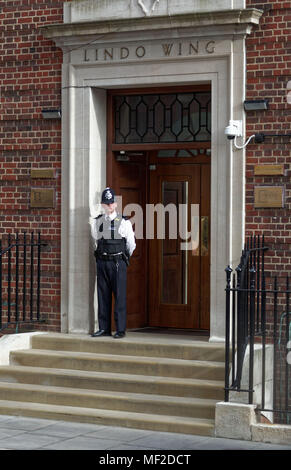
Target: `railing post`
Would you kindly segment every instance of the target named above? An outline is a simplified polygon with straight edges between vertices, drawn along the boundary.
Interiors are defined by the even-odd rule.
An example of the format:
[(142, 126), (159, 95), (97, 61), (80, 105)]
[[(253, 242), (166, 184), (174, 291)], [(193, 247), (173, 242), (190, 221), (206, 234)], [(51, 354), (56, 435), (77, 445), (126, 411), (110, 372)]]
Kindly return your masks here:
[(229, 361), (230, 339), (230, 306), (231, 284), (231, 276), (232, 270), (229, 265), (225, 270), (226, 274), (226, 312), (225, 335), (225, 402), (229, 402)]
[(278, 322), (277, 305), (278, 293), (277, 288), (278, 290), (277, 281), (277, 275), (274, 280), (274, 311), (273, 342), (273, 346), (274, 350), (273, 355), (273, 409), (276, 409), (277, 403), (277, 390), (276, 386), (277, 380), (276, 382), (277, 360), (277, 320)]
[(19, 235), (17, 231), (16, 236), (16, 265), (15, 270), (16, 268), (15, 277), (15, 321), (18, 322), (19, 318), (18, 319), (19, 313), (18, 297), (19, 281)]
[[(286, 282), (286, 328), (285, 347), (286, 355), (287, 357), (287, 353), (288, 343), (290, 339), (289, 332), (290, 325), (289, 316), (289, 278), (287, 275)], [(285, 403), (286, 419), (286, 423), (290, 424), (289, 423), (289, 416), (287, 412), (289, 408), (289, 376), (289, 365), (287, 360), (286, 359), (285, 366)]]
[(34, 234), (35, 233), (31, 232), (31, 240), (30, 247), (31, 245), (30, 262), (30, 320), (33, 320), (33, 286), (34, 266)]
[[(260, 303), (260, 288), (261, 284), (260, 273), (261, 273), (260, 268), (260, 257), (261, 253), (260, 246), (261, 248), (260, 241), (260, 237), (258, 234), (257, 249), (258, 247), (256, 260), (257, 278), (257, 310), (256, 327), (256, 331), (259, 331), (260, 317), (260, 307), (259, 309)], [(262, 273), (263, 275), (265, 274), (263, 273)], [(263, 278), (262, 281), (263, 283)]]
[(232, 354), (231, 352), (232, 358), (232, 386), (235, 382), (236, 370), (236, 364), (235, 360), (236, 348), (236, 308), (237, 308), (236, 301), (236, 291), (235, 287), (236, 283), (236, 278), (235, 274), (233, 274), (233, 278), (232, 287), (233, 285), (232, 294), (232, 341), (231, 339), (232, 347)]
[(11, 318), (11, 236), (9, 232), (8, 237), (8, 294), (7, 298), (8, 306), (8, 316), (7, 314), (8, 319), (8, 323), (10, 322)]
[(37, 259), (37, 320), (41, 319), (40, 318), (40, 278), (41, 274), (40, 265), (41, 245), (40, 232), (38, 234), (38, 240)]
[[(237, 299), (237, 339), (236, 344), (237, 348), (233, 347), (233, 354), (235, 354), (235, 348), (236, 350), (236, 358), (237, 356), (236, 363), (237, 367), (236, 368), (237, 373), (236, 380), (236, 386), (238, 390), (240, 387), (241, 377), (242, 363), (244, 354), (243, 349), (245, 338), (244, 316), (245, 298), (244, 292), (241, 289), (245, 286), (242, 286), (242, 268), (241, 264), (236, 268), (237, 276), (237, 283), (236, 287)], [(235, 344), (232, 345), (235, 346)]]
[(253, 404), (253, 380), (254, 358), (254, 345), (255, 323), (255, 277), (256, 271), (254, 267), (251, 267), (250, 272), (250, 315), (249, 338), (249, 404)]
[(262, 340), (262, 400), (261, 407), (264, 408), (265, 406), (265, 381), (266, 359), (266, 292), (265, 279), (265, 275), (263, 272), (262, 277), (262, 281), (261, 304), (261, 318)]
[(26, 232), (24, 232), (23, 237), (23, 307), (22, 320), (25, 321), (26, 317), (26, 290), (27, 286), (26, 279), (26, 266), (27, 254), (26, 247), (27, 249), (26, 240)]

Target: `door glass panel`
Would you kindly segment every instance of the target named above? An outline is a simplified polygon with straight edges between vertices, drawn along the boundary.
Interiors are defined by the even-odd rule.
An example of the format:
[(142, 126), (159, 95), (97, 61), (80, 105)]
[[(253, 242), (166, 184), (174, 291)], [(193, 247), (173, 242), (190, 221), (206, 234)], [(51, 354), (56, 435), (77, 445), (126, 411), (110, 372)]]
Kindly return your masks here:
[(187, 228), (188, 181), (163, 181), (162, 186), (162, 203), (165, 209), (165, 224), (164, 237), (162, 240), (162, 251), (161, 255), (162, 265), (162, 270), (161, 274), (162, 278), (161, 287), (161, 303), (176, 304), (187, 304), (187, 278), (188, 250), (181, 250), (181, 241), (179, 223), (184, 224), (183, 231)]
[(207, 91), (200, 91), (202, 92), (162, 94), (118, 95), (114, 96), (114, 117), (115, 143), (123, 144), (142, 143), (165, 143), (188, 142), (202, 142), (211, 140), (211, 93)]

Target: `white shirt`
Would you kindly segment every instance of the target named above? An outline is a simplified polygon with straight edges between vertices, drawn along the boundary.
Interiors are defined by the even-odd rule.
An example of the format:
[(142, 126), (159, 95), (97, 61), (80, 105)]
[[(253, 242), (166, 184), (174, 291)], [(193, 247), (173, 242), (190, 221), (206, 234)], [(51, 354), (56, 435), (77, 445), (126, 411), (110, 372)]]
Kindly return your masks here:
[[(119, 227), (118, 232), (121, 237), (125, 238), (126, 242), (126, 247), (130, 255), (131, 256), (136, 247), (135, 238), (134, 232), (130, 220), (122, 219), (122, 220)], [(98, 220), (94, 219), (90, 222), (91, 226), (91, 232), (92, 236), (96, 243), (97, 243), (98, 237), (98, 232), (97, 221)], [(105, 216), (106, 220), (110, 220), (111, 221), (116, 218), (117, 214), (115, 210), (113, 213)]]

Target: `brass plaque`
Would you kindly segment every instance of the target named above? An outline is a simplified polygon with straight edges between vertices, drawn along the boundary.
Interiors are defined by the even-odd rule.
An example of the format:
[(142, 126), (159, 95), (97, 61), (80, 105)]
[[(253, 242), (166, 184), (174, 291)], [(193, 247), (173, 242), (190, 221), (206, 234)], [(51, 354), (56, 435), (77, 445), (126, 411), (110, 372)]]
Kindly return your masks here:
[(270, 165), (272, 164), (268, 164), (264, 165), (256, 165), (254, 168), (254, 174), (257, 175), (284, 175), (284, 166), (280, 164)]
[(54, 208), (55, 204), (55, 190), (51, 188), (32, 188), (31, 191), (30, 207), (33, 208)]
[(254, 188), (254, 206), (257, 208), (268, 208), (273, 207), (280, 208), (284, 207), (284, 189), (282, 186), (278, 187), (270, 186), (259, 186)]
[(31, 178), (34, 179), (50, 179), (55, 178), (55, 170), (53, 169), (31, 169)]

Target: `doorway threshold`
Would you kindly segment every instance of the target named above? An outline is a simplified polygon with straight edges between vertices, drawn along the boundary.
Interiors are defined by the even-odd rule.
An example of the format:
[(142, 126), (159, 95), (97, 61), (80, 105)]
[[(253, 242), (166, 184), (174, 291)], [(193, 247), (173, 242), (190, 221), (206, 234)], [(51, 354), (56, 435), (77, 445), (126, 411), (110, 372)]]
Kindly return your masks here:
[(199, 337), (200, 340), (205, 338), (205, 340), (209, 340), (209, 330), (185, 329), (168, 328), (162, 327), (143, 327), (141, 328), (129, 329), (128, 331), (135, 333), (141, 333), (164, 335), (181, 336), (194, 338), (195, 337)]

